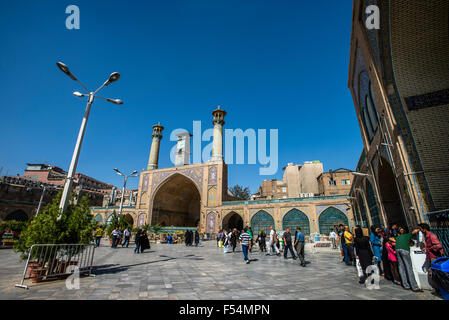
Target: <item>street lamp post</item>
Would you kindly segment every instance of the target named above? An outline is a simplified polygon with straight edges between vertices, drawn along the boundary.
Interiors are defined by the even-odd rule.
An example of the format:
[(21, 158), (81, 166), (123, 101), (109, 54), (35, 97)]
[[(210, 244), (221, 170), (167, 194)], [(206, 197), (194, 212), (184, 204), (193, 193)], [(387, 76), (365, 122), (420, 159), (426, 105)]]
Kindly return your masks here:
[(43, 188), (39, 203), (36, 214), (36, 217), (40, 212), (40, 211), (44, 197), (46, 191), (46, 187), (45, 185), (41, 185), (42, 189)]
[(120, 78), (120, 74), (114, 71), (109, 77), (95, 92), (91, 92), (72, 74), (67, 66), (61, 62), (57, 63), (58, 68), (73, 80), (79, 83), (87, 93), (86, 95), (76, 91), (72, 93), (78, 97), (88, 97), (88, 100), (84, 116), (82, 121), (77, 140), (66, 180), (64, 186), (64, 188), (59, 207), (60, 213), (59, 219), (66, 210), (73, 182), (74, 176), (78, 161), (81, 148), (89, 115), (91, 107), (95, 97), (100, 98), (115, 104), (124, 104), (120, 99), (112, 99), (101, 97), (95, 95), (105, 86), (107, 86), (111, 83), (116, 81)]
[(120, 205), (118, 217), (120, 217), (122, 213), (123, 205), (125, 194), (125, 190), (128, 177), (136, 177), (137, 171), (138, 170), (135, 170), (131, 173), (129, 175), (125, 175), (122, 173), (116, 168), (113, 169), (120, 175), (124, 177), (124, 182), (122, 191), (122, 195)]

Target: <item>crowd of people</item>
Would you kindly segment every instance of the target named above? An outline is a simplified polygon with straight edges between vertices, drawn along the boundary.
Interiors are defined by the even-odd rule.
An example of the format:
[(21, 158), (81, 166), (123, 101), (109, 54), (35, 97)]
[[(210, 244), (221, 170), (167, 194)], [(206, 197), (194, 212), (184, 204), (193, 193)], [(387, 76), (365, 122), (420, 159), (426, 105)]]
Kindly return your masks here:
[[(340, 225), (338, 235), (343, 258), (342, 262), (349, 266), (356, 266), (356, 259), (360, 264), (361, 272), (359, 283), (364, 284), (368, 277), (367, 268), (372, 265), (376, 267), (379, 275), (399, 286), (407, 290), (411, 290), (415, 292), (422, 292), (415, 278), (410, 252), (411, 246), (415, 245), (414, 239), (417, 245), (426, 255), (426, 262), (422, 267), (428, 274), (429, 283), (433, 288), (435, 293), (438, 292), (438, 287), (433, 283), (431, 275), (431, 263), (436, 259), (444, 256), (443, 247), (436, 235), (431, 232), (428, 224), (423, 223), (409, 233), (404, 226), (399, 226), (395, 223), (388, 229), (382, 229), (371, 225), (369, 236), (364, 235), (361, 226), (356, 226), (354, 230), (354, 234), (350, 231), (348, 226)], [(335, 232), (332, 230), (328, 237), (334, 237)]]
[[(443, 247), (437, 236), (430, 231), (429, 225), (423, 223), (409, 233), (404, 225), (393, 224), (389, 229), (383, 229), (372, 225), (369, 231), (369, 235), (365, 235), (362, 228), (357, 225), (351, 233), (349, 226), (340, 224), (337, 230), (331, 229), (329, 236), (334, 250), (340, 247), (343, 262), (348, 266), (356, 267), (358, 260), (359, 283), (364, 285), (371, 272), (376, 272), (387, 280), (391, 281), (407, 290), (422, 292), (415, 278), (410, 252), (411, 246), (416, 245), (426, 254), (426, 261), (422, 268), (428, 275), (429, 284), (433, 287), (435, 293), (438, 293), (438, 286), (433, 283), (431, 275), (431, 263), (436, 259), (444, 256)], [(239, 242), (241, 245), (244, 263), (249, 264), (250, 260), (247, 254), (253, 251), (254, 245), (257, 244), (259, 251), (269, 256), (274, 255), (279, 256), (283, 252), (284, 259), (288, 258), (289, 252), (293, 260), (298, 260), (302, 267), (306, 267), (305, 254), (305, 236), (300, 227), (296, 227), (294, 237), (289, 226), (280, 237), (272, 225), (267, 235), (263, 229), (255, 236), (251, 227), (245, 227), (241, 232), (235, 228), (231, 230), (220, 230), (216, 235), (217, 247), (224, 247), (225, 252), (235, 252)], [(131, 231), (128, 227), (122, 232), (118, 227), (111, 232), (111, 247), (116, 249), (119, 244), (128, 248), (131, 236)], [(135, 253), (143, 253), (145, 249), (150, 249), (150, 243), (146, 230), (138, 229), (135, 238)], [(185, 234), (184, 241), (186, 246), (199, 245), (200, 235), (198, 231), (187, 230)], [(99, 226), (95, 232), (95, 244), (97, 248), (105, 231)]]
[[(290, 227), (287, 228), (280, 238), (273, 226), (269, 226), (268, 242), (267, 246), (267, 235), (264, 230), (260, 231), (255, 238), (251, 227), (246, 227), (240, 232), (235, 228), (229, 231), (225, 230), (220, 230), (217, 234), (217, 247), (224, 247), (226, 252), (233, 252), (234, 254), (238, 242), (240, 242), (242, 248), (244, 263), (249, 264), (248, 252), (252, 252), (255, 243), (257, 244), (261, 253), (266, 252), (266, 255), (271, 256), (274, 252), (279, 257), (281, 249), (284, 254), (284, 259), (288, 259), (288, 251), (294, 260), (299, 258), (301, 267), (306, 267), (305, 254), (305, 237), (300, 228), (297, 226), (293, 241)], [(293, 249), (295, 247), (296, 255)]]
[(194, 233), (192, 230), (188, 230), (185, 232), (184, 241), (186, 246), (192, 246), (194, 240), (195, 244), (195, 246), (198, 246), (200, 241), (200, 236), (197, 229)]

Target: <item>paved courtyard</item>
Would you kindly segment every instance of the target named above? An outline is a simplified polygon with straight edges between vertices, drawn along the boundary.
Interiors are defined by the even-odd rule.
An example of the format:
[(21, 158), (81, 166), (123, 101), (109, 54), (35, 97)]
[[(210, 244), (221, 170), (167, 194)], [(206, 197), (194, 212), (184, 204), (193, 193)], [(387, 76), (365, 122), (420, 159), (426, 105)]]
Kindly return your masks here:
[(64, 280), (44, 282), (36, 284), (26, 282), (31, 287), (27, 290), (14, 287), (15, 283), (20, 283), (25, 263), (20, 261), (18, 255), (11, 250), (0, 250), (0, 299), (163, 299), (167, 300), (190, 299), (248, 299), (252, 300), (271, 299), (280, 300), (303, 299), (319, 299), (323, 300), (338, 299), (348, 300), (375, 299), (417, 300), (438, 299), (426, 291), (422, 293), (415, 293), (406, 290), (387, 281), (381, 280), (380, 290), (369, 290), (364, 286), (359, 284), (355, 268), (343, 265), (338, 252), (329, 250), (317, 253), (306, 253), (306, 260), (310, 262), (305, 269), (300, 267), (298, 261), (275, 256), (269, 256), (255, 252), (250, 256), (252, 260), (250, 264), (244, 264), (241, 252), (223, 254), (223, 249), (217, 248), (215, 241), (202, 242), (201, 247), (187, 247), (183, 245), (152, 244), (152, 248), (143, 254), (133, 254), (133, 248), (110, 249), (105, 241), (95, 252), (95, 277), (81, 277), (79, 290), (67, 290)]

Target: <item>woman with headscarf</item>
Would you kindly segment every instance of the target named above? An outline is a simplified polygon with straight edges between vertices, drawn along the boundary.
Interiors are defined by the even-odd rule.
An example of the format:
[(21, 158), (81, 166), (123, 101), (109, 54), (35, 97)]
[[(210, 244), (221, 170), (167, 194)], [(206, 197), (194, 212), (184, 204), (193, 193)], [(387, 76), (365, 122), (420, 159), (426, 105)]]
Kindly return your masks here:
[(142, 231), (143, 230), (139, 229), (136, 234), (135, 237), (135, 242), (136, 246), (134, 250), (134, 253), (140, 253), (140, 247), (141, 235)]
[(198, 246), (200, 240), (200, 236), (199, 235), (198, 230), (195, 230), (194, 239), (195, 237), (195, 246)]
[(362, 284), (365, 282), (368, 276), (366, 270), (372, 263), (373, 253), (371, 249), (370, 241), (368, 237), (363, 235), (363, 231), (359, 226), (355, 230), (354, 246), (356, 255), (359, 260), (363, 273), (363, 274), (360, 278), (359, 283)]
[(148, 237), (146, 230), (144, 230), (141, 235), (140, 240), (140, 245), (141, 253), (143, 253), (145, 249), (150, 249), (150, 245)]
[(382, 263), (384, 274), (384, 278), (391, 281), (393, 280), (393, 276), (392, 272), (390, 268), (390, 264), (388, 258), (388, 252), (386, 246), (387, 243), (389, 239), (388, 233), (382, 230), (380, 233), (382, 237), (382, 248), (381, 253)]
[(232, 244), (232, 251), (235, 252), (235, 250), (237, 243), (238, 235), (239, 237), (237, 229), (234, 228), (231, 235), (230, 240), (231, 246)]
[(379, 234), (379, 228), (374, 227), (376, 226), (371, 226), (370, 241), (372, 247), (373, 253), (377, 261), (377, 266), (379, 269), (379, 275), (383, 275), (382, 266), (381, 268), (382, 258), (382, 238)]

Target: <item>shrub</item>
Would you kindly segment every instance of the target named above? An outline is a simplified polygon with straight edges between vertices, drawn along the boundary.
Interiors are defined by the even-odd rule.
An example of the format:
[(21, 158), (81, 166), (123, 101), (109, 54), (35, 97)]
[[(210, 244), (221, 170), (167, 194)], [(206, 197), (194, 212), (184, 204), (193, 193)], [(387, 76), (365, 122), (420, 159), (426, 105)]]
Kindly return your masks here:
[(90, 212), (89, 205), (89, 200), (87, 195), (81, 198), (77, 205), (69, 204), (64, 215), (58, 220), (59, 212), (59, 203), (61, 198), (62, 190), (38, 215), (32, 218), (28, 226), (21, 232), (21, 241), (16, 245), (15, 250), (21, 253), (21, 258), (26, 260), (29, 250), (33, 244), (89, 244), (93, 239), (93, 233), (96, 225)]

